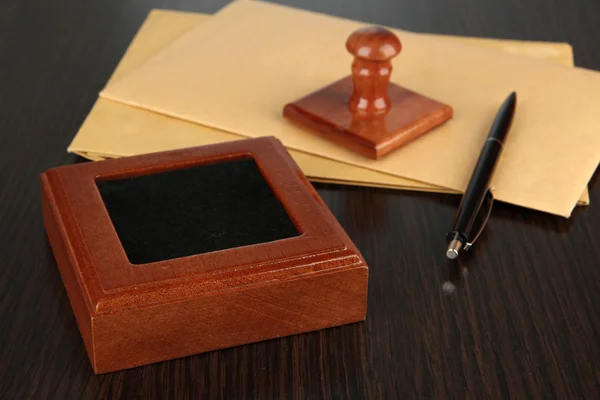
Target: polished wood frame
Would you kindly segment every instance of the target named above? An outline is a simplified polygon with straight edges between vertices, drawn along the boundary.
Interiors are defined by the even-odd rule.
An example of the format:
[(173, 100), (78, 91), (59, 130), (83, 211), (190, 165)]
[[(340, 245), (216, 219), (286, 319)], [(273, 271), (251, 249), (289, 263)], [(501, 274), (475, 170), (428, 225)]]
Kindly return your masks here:
[[(273, 138), (259, 138), (221, 144), (55, 168), (42, 175), (44, 221), (67, 291), (94, 369), (97, 374), (235, 345), (363, 320), (365, 316), (368, 270), (363, 258), (280, 142)], [(116, 179), (150, 174), (251, 156), (301, 235), (271, 242), (239, 247), (135, 266), (129, 262), (96, 185), (97, 180)]]

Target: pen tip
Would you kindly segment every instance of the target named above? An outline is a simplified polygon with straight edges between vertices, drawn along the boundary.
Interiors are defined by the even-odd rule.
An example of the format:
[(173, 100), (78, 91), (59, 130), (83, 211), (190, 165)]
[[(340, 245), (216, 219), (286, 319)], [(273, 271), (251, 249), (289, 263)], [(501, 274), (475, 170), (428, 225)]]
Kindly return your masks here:
[(446, 251), (446, 255), (448, 259), (456, 259), (458, 256), (463, 244), (462, 243), (461, 241), (455, 238), (449, 244)]
[(452, 260), (457, 258), (458, 256), (458, 251), (457, 251), (453, 249), (448, 249), (446, 252), (446, 254), (447, 258)]

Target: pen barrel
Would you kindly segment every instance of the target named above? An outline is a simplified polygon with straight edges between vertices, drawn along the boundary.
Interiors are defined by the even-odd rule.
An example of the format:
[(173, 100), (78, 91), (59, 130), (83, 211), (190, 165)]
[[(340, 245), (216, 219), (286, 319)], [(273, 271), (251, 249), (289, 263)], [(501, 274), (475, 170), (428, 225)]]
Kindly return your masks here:
[(474, 224), (478, 216), (496, 166), (503, 147), (502, 143), (490, 137), (485, 143), (463, 197), (460, 204), (450, 232), (448, 235), (448, 240), (457, 235), (461, 241), (468, 242), (472, 239), (471, 235)]

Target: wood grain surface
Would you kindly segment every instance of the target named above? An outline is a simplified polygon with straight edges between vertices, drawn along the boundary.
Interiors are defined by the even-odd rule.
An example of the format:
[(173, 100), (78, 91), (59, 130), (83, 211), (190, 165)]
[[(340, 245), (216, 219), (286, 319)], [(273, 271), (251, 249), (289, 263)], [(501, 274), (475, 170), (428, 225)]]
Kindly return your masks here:
[(453, 109), (449, 106), (393, 83), (388, 84), (386, 96), (390, 103), (389, 111), (377, 114), (373, 113), (352, 111), (349, 106), (353, 97), (353, 76), (348, 76), (332, 83), (291, 103), (285, 105), (282, 113), (285, 118), (309, 132), (315, 134), (365, 156), (375, 159), (380, 159), (402, 146), (429, 132), (452, 117)]
[[(369, 270), (359, 252), (279, 141), (271, 136), (219, 144), (53, 168), (42, 175), (43, 211), (46, 230), (94, 371), (100, 374), (235, 346), (357, 322), (365, 319)], [(117, 224), (97, 188), (97, 184), (134, 177), (156, 179), (163, 173), (178, 172), (191, 167), (207, 168), (221, 162), (251, 159), (267, 186), (281, 203), (283, 211), (300, 234), (280, 240), (275, 240), (136, 264), (129, 259)], [(164, 196), (145, 193), (150, 202), (160, 203), (161, 199), (180, 211), (184, 203), (186, 220), (203, 226), (209, 206), (189, 182), (180, 180)], [(186, 246), (180, 234), (187, 222), (177, 222), (170, 210), (158, 214), (158, 218), (171, 214), (168, 224), (157, 226), (149, 212), (137, 214), (130, 207), (144, 208), (133, 185), (118, 199), (128, 205), (127, 218), (135, 221), (135, 225), (180, 239), (177, 245)], [(211, 235), (232, 236), (243, 232), (248, 219), (237, 218), (229, 230), (217, 231), (217, 225), (227, 217), (221, 215), (219, 221), (208, 228), (212, 233), (202, 236), (204, 227), (184, 231), (188, 235), (209, 243)], [(236, 197), (236, 208), (243, 209), (244, 186), (231, 171), (220, 178), (237, 183), (228, 195)], [(259, 214), (260, 220), (249, 224), (257, 236), (258, 224), (267, 225), (268, 213), (261, 209), (262, 205), (254, 205), (251, 212)], [(161, 237), (156, 243), (138, 234), (137, 240), (144, 242), (145, 254), (151, 253), (151, 246), (169, 246), (168, 239)], [(224, 202), (209, 186), (206, 178), (198, 190), (211, 193)], [(189, 202), (204, 203), (203, 207), (195, 208)]]
[[(461, 266), (449, 266), (444, 263), (444, 239), (459, 197), (318, 184), (319, 192), (370, 265), (369, 298), (366, 322), (219, 351), (102, 376), (94, 376), (43, 228), (39, 174), (50, 167), (77, 162), (65, 150), (151, 6), (213, 13), (224, 4), (223, 0), (196, 2), (189, 0), (147, 1), (92, 0), (82, 1), (3, 0), (0, 7), (0, 257), (0, 399), (173, 399), (177, 398), (258, 399), (534, 398), (595, 399), (600, 391), (600, 242), (600, 184), (597, 173), (590, 185), (591, 207), (578, 209), (570, 220), (505, 205), (498, 205), (481, 240)], [(580, 0), (576, 2), (501, 0), (351, 0), (347, 1), (289, 0), (287, 4), (327, 13), (417, 31), (517, 39), (568, 41), (574, 46), (576, 65), (600, 70), (600, 28), (597, 23), (600, 7), (598, 0)]]
[(295, 124), (349, 149), (375, 159), (380, 158), (401, 146), (421, 136), (452, 117), (453, 111), (451, 107), (392, 83), (390, 79), (393, 68), (391, 60), (400, 53), (402, 46), (398, 37), (388, 29), (378, 26), (368, 26), (357, 30), (350, 35), (346, 42), (346, 48), (354, 57), (351, 67), (352, 75), (332, 83), (285, 106), (283, 110), (283, 116)]

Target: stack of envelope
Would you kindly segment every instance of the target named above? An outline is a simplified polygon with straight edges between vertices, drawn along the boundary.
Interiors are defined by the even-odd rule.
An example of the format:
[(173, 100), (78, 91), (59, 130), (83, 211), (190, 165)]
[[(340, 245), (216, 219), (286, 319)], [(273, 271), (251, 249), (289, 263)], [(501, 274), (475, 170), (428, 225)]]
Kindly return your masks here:
[(232, 3), (213, 16), (155, 10), (150, 14), (68, 150), (94, 160), (270, 135), (279, 137), (308, 177), (316, 181), (438, 192), (459, 193), (464, 190), (498, 107), (510, 91), (517, 90), (519, 102), (515, 119), (492, 183), (497, 200), (567, 217), (577, 204), (587, 204), (589, 199), (586, 187), (600, 161), (600, 121), (595, 112), (600, 107), (600, 73), (573, 68), (572, 50), (568, 44), (510, 41), (451, 37), (394, 30), (404, 45), (402, 52), (394, 61), (393, 82), (451, 105), (454, 109), (454, 119), (380, 160), (368, 159), (320, 138), (289, 123), (281, 114), (283, 106), (350, 73), (351, 56), (344, 48), (345, 39), (351, 32), (365, 24), (257, 1), (241, 0)]

